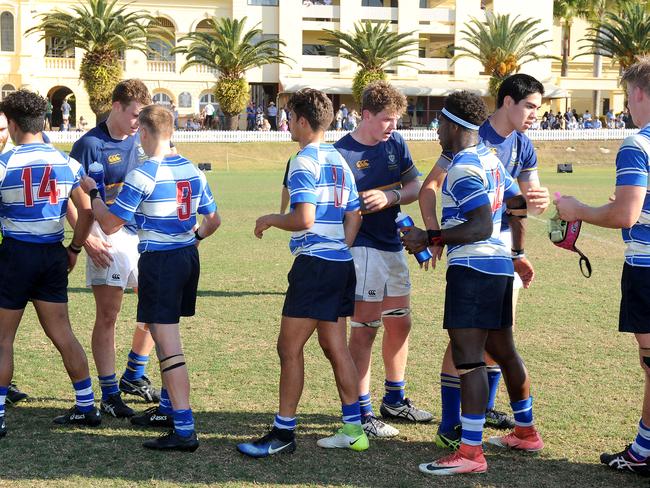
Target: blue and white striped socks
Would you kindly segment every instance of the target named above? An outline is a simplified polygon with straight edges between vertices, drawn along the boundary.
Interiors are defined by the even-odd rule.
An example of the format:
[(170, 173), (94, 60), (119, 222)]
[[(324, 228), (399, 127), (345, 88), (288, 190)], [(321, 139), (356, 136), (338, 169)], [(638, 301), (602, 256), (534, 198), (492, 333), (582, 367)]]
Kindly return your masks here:
[(529, 396), (528, 398), (519, 401), (511, 402), (511, 407), (514, 415), (515, 425), (518, 427), (530, 427), (534, 425), (533, 416), (533, 411), (532, 407), (533, 401), (533, 397)]
[(441, 400), (442, 414), (439, 429), (440, 433), (448, 433), (453, 431), (455, 427), (461, 423), (460, 417), (461, 401), (460, 377), (447, 374), (441, 373), (440, 377), (441, 391)]
[(80, 412), (86, 413), (94, 409), (94, 394), (92, 388), (92, 383), (90, 377), (72, 384), (75, 390), (76, 406)]
[(172, 403), (171, 402), (167, 388), (162, 387), (161, 389), (159, 406), (158, 409), (161, 414), (170, 415), (173, 413)]
[(98, 376), (99, 381), (102, 395), (102, 400), (106, 400), (110, 396), (117, 394), (120, 392), (117, 379), (115, 373), (107, 376)]
[(385, 380), (385, 394), (383, 398), (383, 402), (389, 405), (399, 405), (404, 403), (405, 393), (405, 381), (393, 381)]
[(187, 438), (191, 436), (195, 432), (194, 421), (191, 409), (183, 409), (181, 410), (173, 410), (173, 415), (174, 427), (175, 431), (179, 436)]
[(358, 401), (348, 405), (342, 405), (342, 419), (344, 424), (348, 424), (361, 425), (361, 418), (360, 405)]
[(6, 398), (8, 391), (8, 386), (4, 386), (0, 387), (0, 418), (5, 416), (5, 408)]
[(360, 396), (359, 398), (360, 412), (362, 416), (374, 415), (371, 402), (371, 396), (369, 392)]
[(131, 350), (128, 356), (127, 365), (123, 375), (124, 378), (130, 381), (133, 381), (141, 378), (145, 373), (145, 369), (147, 364), (149, 360), (149, 356), (140, 355)]
[(650, 457), (650, 429), (640, 419), (639, 423), (637, 435), (629, 450), (629, 454), (638, 461), (642, 461), (649, 457)]
[(279, 413), (275, 415), (274, 426), (275, 427), (282, 430), (288, 430), (293, 431), (296, 429), (297, 423), (296, 417), (284, 417), (279, 415)]
[(483, 428), (485, 421), (485, 414), (478, 415), (472, 414), (461, 414), (462, 433), (461, 440), (462, 443), (470, 446), (482, 446), (482, 441)]

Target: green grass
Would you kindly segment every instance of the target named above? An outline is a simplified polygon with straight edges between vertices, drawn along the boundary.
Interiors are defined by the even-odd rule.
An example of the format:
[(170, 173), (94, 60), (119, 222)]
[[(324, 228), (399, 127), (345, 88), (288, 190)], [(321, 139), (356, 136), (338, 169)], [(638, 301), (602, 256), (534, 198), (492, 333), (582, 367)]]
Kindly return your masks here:
[[(277, 210), (285, 160), (296, 148), (291, 144), (179, 145), (179, 151), (197, 162), (212, 161), (214, 170), (208, 174), (224, 223), (215, 236), (201, 244), (202, 270), (197, 315), (181, 323), (192, 384), (192, 403), (202, 444), (194, 455), (151, 453), (139, 446), (152, 433), (131, 428), (127, 422), (106, 418), (100, 429), (55, 429), (50, 419), (73, 403), (72, 390), (58, 355), (39, 327), (32, 309), (27, 310), (16, 341), (16, 381), (33, 399), (7, 411), (9, 435), (0, 442), (0, 486), (339, 486), (386, 487), (438, 486), (468, 487), (577, 487), (648, 486), (638, 478), (608, 472), (597, 464), (601, 450), (619, 449), (632, 440), (639, 413), (643, 378), (633, 337), (616, 333), (623, 246), (618, 232), (586, 226), (578, 244), (590, 258), (595, 272), (590, 280), (581, 276), (576, 255), (552, 246), (546, 237), (546, 219), (529, 219), (527, 252), (538, 271), (533, 287), (521, 294), (516, 335), (519, 349), (532, 375), (536, 419), (548, 447), (537, 457), (488, 449), (488, 474), (431, 481), (417, 471), (417, 464), (444, 454), (432, 444), (437, 425), (399, 425), (402, 434), (395, 440), (373, 442), (366, 453), (324, 451), (314, 445), (317, 438), (331, 433), (338, 425), (340, 410), (331, 370), (314, 340), (308, 344), (306, 356), (306, 385), (299, 411), (299, 448), (294, 455), (256, 461), (243, 458), (234, 449), (236, 443), (264, 433), (276, 412), (279, 363), (274, 347), (290, 261), (287, 233), (271, 229), (260, 242), (251, 234), (256, 216)], [(439, 365), (447, 340), (441, 327), (445, 266), (425, 274), (410, 257), (413, 286), (413, 329), (407, 378), (409, 395), (439, 418)], [(613, 189), (615, 142), (605, 143), (571, 143), (577, 152), (565, 152), (566, 142), (539, 145), (542, 180), (554, 191), (574, 194), (592, 203), (604, 202)], [(70, 277), (70, 308), (73, 327), (88, 352), (95, 304), (84, 285), (83, 259)], [(130, 346), (135, 313), (136, 296), (127, 294), (117, 328), (118, 365), (121, 370)], [(412, 143), (411, 148), (422, 172), (428, 171), (439, 153), (437, 143)], [(373, 361), (372, 393), (377, 407), (384, 381), (378, 340)], [(555, 174), (557, 162), (575, 162), (573, 174)], [(505, 389), (499, 395), (498, 406), (507, 410)], [(155, 359), (148, 370), (158, 384)], [(415, 204), (406, 210), (419, 221)], [(136, 401), (131, 403), (139, 411), (147, 406)], [(613, 151), (602, 155), (597, 145)]]

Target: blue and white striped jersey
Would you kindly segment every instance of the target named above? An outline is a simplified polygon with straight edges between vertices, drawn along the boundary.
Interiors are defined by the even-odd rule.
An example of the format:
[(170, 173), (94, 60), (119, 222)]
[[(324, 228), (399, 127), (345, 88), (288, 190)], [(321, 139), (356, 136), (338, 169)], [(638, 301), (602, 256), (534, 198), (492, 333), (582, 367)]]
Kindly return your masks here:
[(127, 174), (122, 188), (110, 208), (110, 212), (128, 222), (135, 219), (139, 238), (138, 252), (142, 252), (171, 250), (195, 244), (193, 229), (196, 223), (196, 213), (208, 214), (216, 211), (217, 207), (204, 174), (194, 166), (191, 162), (179, 155), (171, 155), (161, 159), (149, 159), (140, 166)]
[(84, 173), (82, 167), (78, 162), (47, 144), (41, 143), (31, 143), (15, 147), (0, 156), (0, 218), (3, 236), (19, 240), (36, 243), (54, 243), (64, 241), (64, 222), (70, 193), (79, 186), (80, 180)]
[(488, 239), (472, 243), (448, 246), (447, 256), (449, 265), (467, 266), (483, 273), (513, 276), (514, 270), (511, 258), (511, 253), (500, 239), (501, 223), (504, 201), (519, 194), (519, 188), (498, 158), (483, 144), (461, 150), (454, 157), (442, 187), (442, 229), (449, 229), (467, 221), (466, 213), (484, 205), (489, 205), (492, 211), (493, 231)]
[(309, 203), (316, 206), (315, 221), (312, 227), (306, 230), (292, 233), (289, 250), (295, 255), (305, 254), (333, 261), (348, 261), (353, 258), (345, 241), (343, 224), (345, 212), (353, 211), (361, 208), (353, 174), (339, 152), (330, 144), (321, 143), (308, 145), (292, 157), (289, 169), (288, 186), (292, 208), (299, 203)]
[(627, 245), (625, 256), (627, 264), (635, 266), (650, 266), (650, 182), (649, 175), (650, 169), (649, 165), (650, 151), (650, 123), (637, 133), (625, 139), (617, 154), (616, 163), (616, 186), (640, 186), (646, 188), (646, 194), (639, 219), (630, 229), (622, 229), (623, 240)]

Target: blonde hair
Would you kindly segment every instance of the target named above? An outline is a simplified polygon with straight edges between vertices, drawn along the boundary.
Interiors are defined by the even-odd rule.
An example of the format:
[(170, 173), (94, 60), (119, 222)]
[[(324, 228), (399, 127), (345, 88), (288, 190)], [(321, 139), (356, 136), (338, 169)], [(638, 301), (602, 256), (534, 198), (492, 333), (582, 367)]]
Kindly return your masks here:
[(364, 90), (361, 97), (361, 109), (370, 111), (371, 114), (375, 115), (384, 110), (398, 116), (402, 115), (407, 105), (406, 97), (402, 93), (387, 82), (382, 80), (370, 83)]
[(173, 126), (174, 120), (173, 115), (170, 110), (163, 106), (159, 105), (148, 105), (141, 110), (138, 117), (139, 124), (144, 127), (153, 135), (158, 138), (169, 139), (173, 132)]

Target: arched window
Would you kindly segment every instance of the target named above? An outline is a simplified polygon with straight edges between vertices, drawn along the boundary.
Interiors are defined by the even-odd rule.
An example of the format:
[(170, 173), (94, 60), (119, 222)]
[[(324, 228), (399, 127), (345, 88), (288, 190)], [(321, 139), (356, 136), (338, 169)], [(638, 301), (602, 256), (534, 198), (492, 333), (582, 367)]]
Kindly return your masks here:
[(202, 19), (196, 26), (195, 31), (200, 32), (208, 32), (212, 30), (211, 23), (209, 19)]
[(148, 60), (157, 61), (175, 61), (175, 56), (170, 52), (175, 46), (175, 29), (173, 23), (169, 20), (165, 18), (159, 17), (152, 23), (152, 27), (162, 27), (167, 29), (170, 34), (164, 38), (167, 42), (163, 40), (151, 37), (146, 41), (149, 49), (147, 56)]
[(179, 106), (181, 108), (191, 108), (192, 104), (192, 98), (190, 93), (188, 92), (183, 92), (178, 95)]
[(2, 86), (1, 96), (0, 98), (3, 99), (8, 95), (13, 92), (15, 91), (15, 87), (13, 85), (9, 84), (6, 84)]
[(4, 11), (0, 16), (0, 51), (14, 51), (14, 17), (12, 13)]
[(172, 101), (170, 96), (165, 93), (161, 92), (153, 95), (153, 103), (155, 104), (162, 105), (168, 108), (172, 105)]
[(199, 111), (202, 111), (205, 106), (209, 103), (210, 103), (216, 106), (216, 98), (214, 94), (210, 92), (208, 92), (201, 95), (199, 102)]

